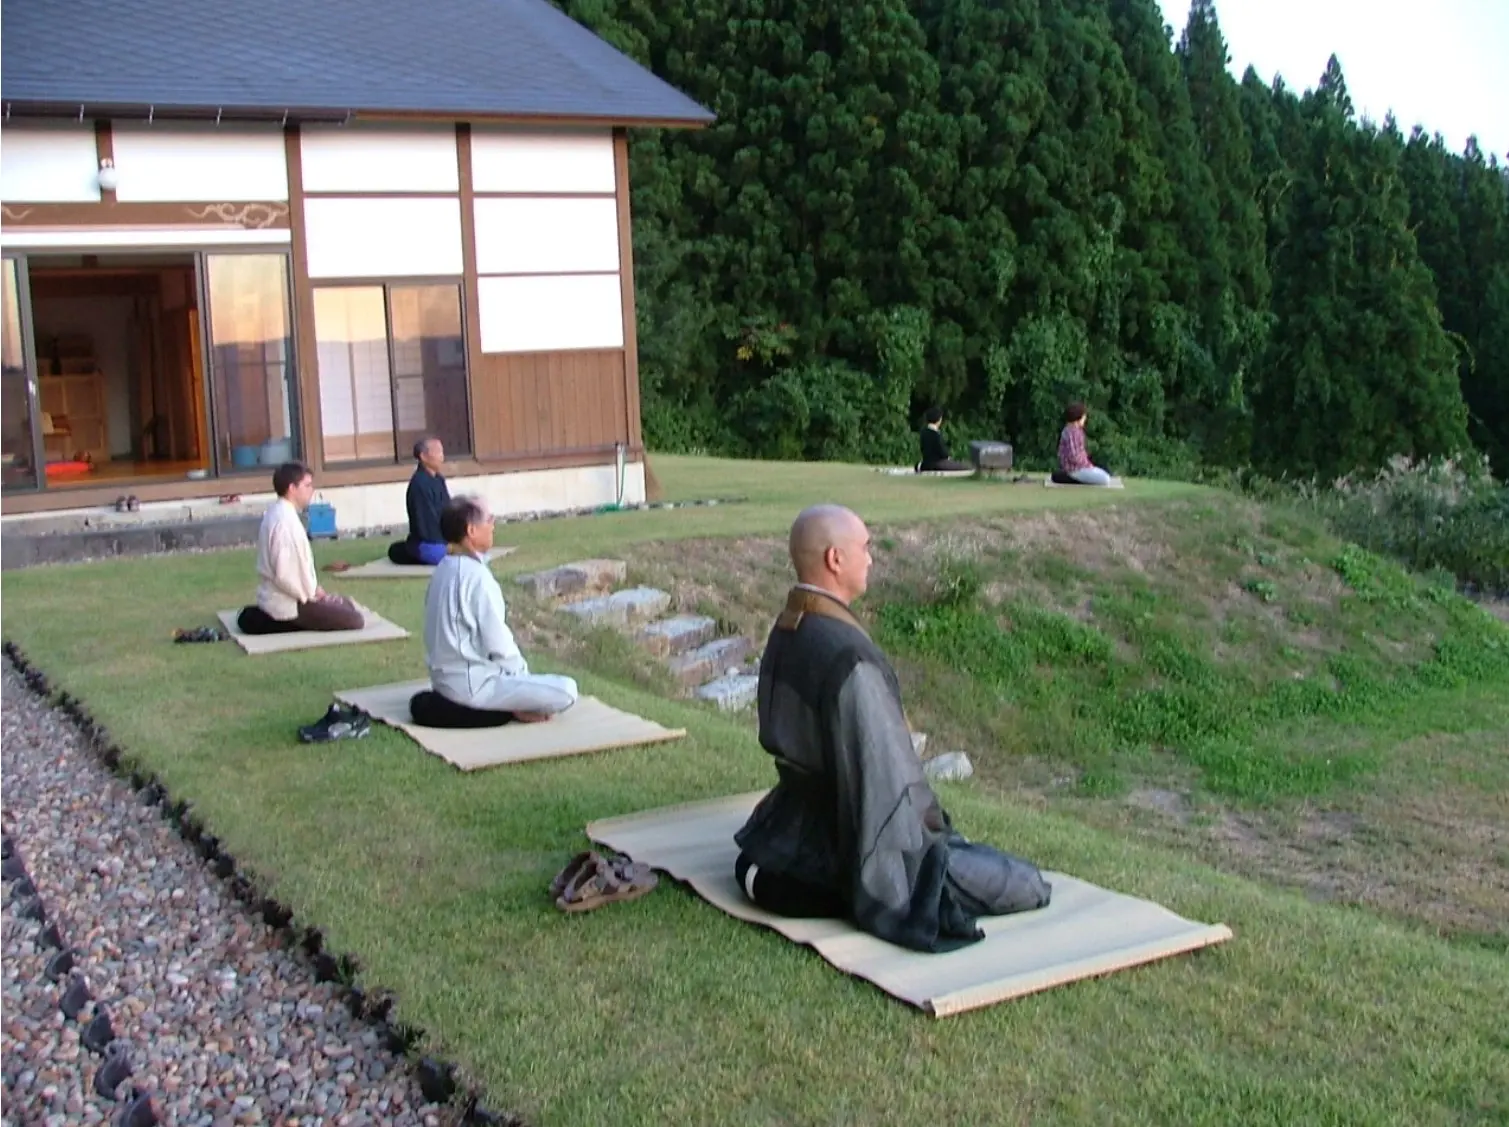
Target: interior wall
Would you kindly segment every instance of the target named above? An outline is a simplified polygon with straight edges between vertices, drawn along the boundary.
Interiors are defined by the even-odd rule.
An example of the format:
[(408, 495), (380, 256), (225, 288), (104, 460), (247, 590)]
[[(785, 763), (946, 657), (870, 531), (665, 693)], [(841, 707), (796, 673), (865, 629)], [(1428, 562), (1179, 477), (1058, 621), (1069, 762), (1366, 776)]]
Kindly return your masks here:
[(58, 334), (86, 334), (93, 340), (96, 362), (105, 379), (111, 457), (129, 457), (132, 453), (133, 424), (132, 417), (130, 323), (133, 299), (121, 296), (78, 298), (39, 298), (32, 302), (39, 375), (46, 376), (51, 370), (48, 340)]

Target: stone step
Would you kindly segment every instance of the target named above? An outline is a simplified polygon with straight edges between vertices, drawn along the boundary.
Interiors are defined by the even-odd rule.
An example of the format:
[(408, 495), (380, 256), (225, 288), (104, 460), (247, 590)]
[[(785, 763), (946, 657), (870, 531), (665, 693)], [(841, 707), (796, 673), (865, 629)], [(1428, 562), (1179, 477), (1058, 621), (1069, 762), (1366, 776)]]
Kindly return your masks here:
[(670, 607), (671, 595), (664, 591), (647, 587), (636, 587), (561, 605), (558, 610), (571, 614), (592, 625), (633, 626), (658, 618)]
[(654, 621), (641, 628), (636, 636), (641, 645), (657, 658), (664, 658), (679, 655), (712, 641), (717, 632), (717, 623), (713, 618), (695, 615), (678, 615), (673, 617)]
[(737, 711), (748, 707), (756, 701), (759, 677), (755, 674), (734, 672), (726, 674), (697, 688), (694, 695), (698, 699), (714, 703), (721, 711)]
[(973, 776), (973, 765), (966, 753), (959, 751), (949, 751), (923, 762), (924, 773), (929, 779), (939, 781), (962, 781)]
[(749, 640), (741, 636), (717, 639), (670, 659), (668, 666), (673, 678), (683, 687), (689, 689), (719, 677), (740, 666), (752, 652), (753, 647)]
[(544, 571), (518, 576), (515, 581), (536, 597), (560, 599), (591, 595), (608, 591), (625, 580), (627, 568), (625, 561), (609, 559), (587, 559), (568, 563)]

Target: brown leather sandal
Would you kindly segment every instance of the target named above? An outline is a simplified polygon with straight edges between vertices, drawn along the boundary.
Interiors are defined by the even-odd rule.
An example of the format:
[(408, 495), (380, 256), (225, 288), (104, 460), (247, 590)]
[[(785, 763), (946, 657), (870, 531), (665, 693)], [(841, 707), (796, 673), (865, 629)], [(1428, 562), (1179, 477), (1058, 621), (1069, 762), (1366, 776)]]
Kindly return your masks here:
[(552, 881), (550, 888), (550, 896), (553, 901), (560, 898), (572, 881), (578, 877), (585, 866), (594, 865), (603, 861), (601, 855), (594, 851), (582, 851), (575, 855)]
[(632, 901), (646, 895), (658, 885), (658, 878), (649, 866), (620, 857), (609, 861), (601, 859), (584, 865), (556, 899), (556, 906), (567, 913), (585, 912), (612, 903)]

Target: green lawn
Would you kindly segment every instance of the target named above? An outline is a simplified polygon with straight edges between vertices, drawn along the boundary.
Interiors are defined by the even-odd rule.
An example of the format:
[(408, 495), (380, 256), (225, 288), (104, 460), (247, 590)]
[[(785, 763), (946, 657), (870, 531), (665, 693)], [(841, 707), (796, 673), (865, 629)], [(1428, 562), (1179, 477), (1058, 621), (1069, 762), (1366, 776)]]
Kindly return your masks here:
[[(227, 849), (339, 949), (361, 954), (366, 982), (398, 991), (402, 1015), (489, 1089), (489, 1102), (543, 1124), (1071, 1123), (1492, 1123), (1509, 1117), (1509, 980), (1501, 950), (1440, 940), (1393, 916), (1325, 902), (1220, 869), (1181, 839), (1151, 841), (1078, 814), (1079, 797), (1049, 803), (1012, 788), (1009, 762), (994, 764), (977, 783), (945, 788), (945, 799), (964, 828), (1057, 868), (1234, 928), (1236, 939), (1220, 948), (940, 1022), (920, 1016), (772, 934), (729, 920), (669, 882), (644, 901), (570, 918), (549, 906), (544, 888), (594, 818), (758, 787), (771, 777), (746, 715), (732, 719), (652, 694), (591, 647), (567, 648), (564, 668), (602, 699), (690, 731), (678, 744), (461, 775), (384, 728), (357, 746), (306, 747), (293, 730), (320, 715), (332, 690), (420, 676), (420, 640), (252, 659), (230, 646), (173, 646), (169, 634), (249, 597), (250, 551), (6, 573), (4, 632), (105, 722), (132, 754), (196, 807)], [(638, 575), (673, 566), (656, 542), (686, 540), (686, 558), (729, 540), (727, 585), (763, 591), (780, 580), (734, 569), (740, 546), (771, 561), (793, 511), (817, 499), (850, 502), (899, 543), (966, 537), (982, 525), (1046, 527), (1087, 505), (1107, 515), (1209, 499), (1203, 490), (1137, 483), (1121, 494), (958, 481), (891, 479), (855, 468), (655, 458), (669, 498), (748, 497), (741, 505), (609, 515), (504, 527), (498, 541), (521, 546), (508, 571), (597, 554), (628, 558)], [(422, 583), (331, 583), (418, 632)], [(321, 545), (320, 558), (372, 559), (377, 543)], [(1328, 731), (1341, 744), (1358, 725), (1336, 721)], [(916, 702), (942, 722), (947, 701)], [(1408, 770), (1378, 775), (1409, 790)]]

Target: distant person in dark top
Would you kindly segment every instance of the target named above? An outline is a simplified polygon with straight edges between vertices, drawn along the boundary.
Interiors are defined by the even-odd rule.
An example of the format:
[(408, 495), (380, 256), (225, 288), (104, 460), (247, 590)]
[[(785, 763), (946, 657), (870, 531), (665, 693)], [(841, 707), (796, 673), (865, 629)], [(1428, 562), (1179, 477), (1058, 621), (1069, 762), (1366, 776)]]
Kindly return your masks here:
[(428, 437), (416, 443), (413, 450), (417, 466), (407, 488), (406, 505), (409, 524), (408, 537), (389, 546), (388, 557), (393, 564), (408, 566), (435, 566), (447, 556), (447, 545), (441, 531), (440, 516), (450, 499), (447, 483), (440, 471), (445, 459), (443, 444), (438, 438)]
[(924, 414), (924, 425), (920, 431), (921, 460), (917, 467), (917, 472), (952, 471), (971, 470), (970, 464), (951, 459), (946, 442), (941, 433), (944, 414), (940, 407), (931, 407)]

